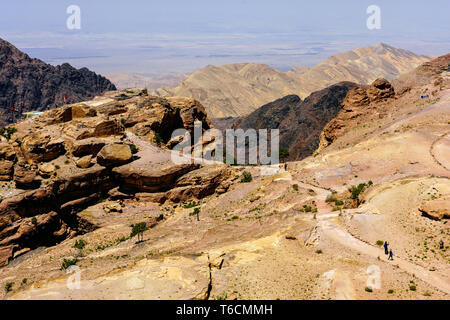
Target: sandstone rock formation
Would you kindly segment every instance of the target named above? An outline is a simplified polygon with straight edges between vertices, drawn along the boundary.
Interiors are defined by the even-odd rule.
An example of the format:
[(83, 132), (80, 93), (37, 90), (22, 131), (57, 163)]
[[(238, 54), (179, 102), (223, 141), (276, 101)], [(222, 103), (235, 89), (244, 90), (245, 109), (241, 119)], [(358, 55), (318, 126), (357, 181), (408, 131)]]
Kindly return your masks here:
[(320, 135), (320, 140), (317, 152), (319, 152), (335, 141), (346, 130), (352, 127), (353, 122), (363, 114), (367, 115), (372, 112), (369, 108), (370, 104), (386, 101), (395, 97), (395, 91), (391, 84), (385, 78), (379, 78), (372, 83), (367, 89), (360, 87), (350, 90), (342, 103), (342, 108), (339, 112), (336, 117), (331, 120), (324, 128)]
[[(41, 245), (49, 245), (95, 228), (95, 224), (77, 215), (85, 208), (104, 198), (138, 198), (137, 193), (146, 193), (154, 197), (155, 202), (178, 202), (203, 198), (216, 192), (216, 188), (224, 190), (230, 185), (223, 184), (223, 179), (230, 174), (225, 167), (201, 168), (197, 163), (178, 164), (172, 163), (170, 149), (166, 145), (174, 129), (183, 129), (193, 133), (195, 120), (201, 122), (204, 130), (210, 129), (211, 124), (202, 105), (193, 99), (178, 97), (165, 99), (148, 95), (145, 90), (111, 91), (93, 100), (50, 110), (37, 117), (15, 124), (16, 131), (7, 141), (0, 144), (0, 180), (9, 187), (0, 190), (0, 241), (1, 263), (5, 264), (16, 252)], [(107, 212), (121, 212), (116, 205), (104, 206)], [(194, 170), (192, 174), (183, 176)]]
[[(107, 79), (84, 68), (78, 70), (67, 64), (55, 67), (37, 59), (33, 59), (4, 40), (0, 39), (0, 126), (19, 120), (24, 112), (47, 110), (48, 105), (52, 108), (64, 104), (66, 100), (72, 103), (89, 99), (108, 90), (115, 90), (115, 86)], [(17, 114), (8, 110), (11, 106), (15, 107)]]

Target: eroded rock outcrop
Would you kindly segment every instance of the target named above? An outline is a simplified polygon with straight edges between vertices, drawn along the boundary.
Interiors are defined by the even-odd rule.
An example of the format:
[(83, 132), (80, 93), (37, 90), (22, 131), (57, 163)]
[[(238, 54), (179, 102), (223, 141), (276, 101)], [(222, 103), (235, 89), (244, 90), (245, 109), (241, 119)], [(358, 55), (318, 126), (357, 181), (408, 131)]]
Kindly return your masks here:
[[(81, 211), (103, 199), (138, 199), (146, 193), (146, 201), (167, 202), (178, 202), (202, 198), (215, 193), (216, 189), (227, 190), (227, 184), (222, 182), (229, 173), (226, 165), (202, 167), (191, 162), (179, 164), (172, 162), (170, 148), (173, 144), (166, 145), (175, 129), (183, 129), (193, 133), (195, 121), (201, 121), (204, 130), (210, 129), (211, 124), (202, 105), (195, 100), (179, 97), (167, 99), (149, 96), (145, 90), (127, 90), (108, 93), (89, 102), (65, 106), (59, 109), (49, 110), (40, 116), (18, 123), (16, 129), (7, 142), (0, 143), (0, 183), (8, 183), (8, 188), (0, 188), (0, 264), (6, 264), (16, 252), (41, 245), (51, 245), (95, 227), (78, 215)], [(118, 208), (108, 208), (109, 212), (121, 212)]]
[(365, 114), (368, 114), (370, 106), (388, 101), (391, 99), (395, 98), (395, 92), (393, 87), (385, 78), (379, 78), (372, 83), (367, 89), (360, 87), (355, 88), (349, 91), (346, 96), (341, 105), (341, 110), (334, 119), (331, 120), (324, 128), (320, 135), (320, 140), (317, 152), (319, 152), (331, 144), (348, 129), (352, 127), (352, 123)]

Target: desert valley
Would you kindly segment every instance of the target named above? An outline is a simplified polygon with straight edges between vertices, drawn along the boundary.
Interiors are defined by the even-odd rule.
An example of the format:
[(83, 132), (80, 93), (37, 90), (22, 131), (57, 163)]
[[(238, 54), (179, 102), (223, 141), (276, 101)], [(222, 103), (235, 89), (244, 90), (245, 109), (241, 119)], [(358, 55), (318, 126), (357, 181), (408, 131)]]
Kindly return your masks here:
[[(116, 83), (85, 69), (78, 70), (68, 65), (55, 67), (28, 56), (3, 39), (0, 44), (1, 141), (0, 146), (0, 294), (3, 299), (192, 299), (197, 300), (292, 299), (441, 299), (450, 298), (450, 54), (437, 57), (417, 54), (382, 43), (338, 54), (312, 67), (297, 66), (285, 73), (263, 64), (250, 63), (209, 66), (193, 73), (153, 79), (116, 74)], [(201, 122), (203, 129), (280, 129), (280, 147), (288, 151), (281, 164), (269, 167), (258, 165), (232, 165), (224, 163), (174, 163), (172, 155), (177, 140), (170, 135), (180, 127), (193, 134), (195, 122)], [(390, 261), (382, 245), (387, 241), (394, 254)], [(77, 273), (80, 286), (74, 288), (69, 285)], [(20, 113), (7, 108), (11, 105), (20, 106)], [(129, 84), (141, 82), (145, 88), (136, 88)], [(25, 112), (36, 112), (25, 120)], [(213, 141), (199, 142), (203, 148)]]

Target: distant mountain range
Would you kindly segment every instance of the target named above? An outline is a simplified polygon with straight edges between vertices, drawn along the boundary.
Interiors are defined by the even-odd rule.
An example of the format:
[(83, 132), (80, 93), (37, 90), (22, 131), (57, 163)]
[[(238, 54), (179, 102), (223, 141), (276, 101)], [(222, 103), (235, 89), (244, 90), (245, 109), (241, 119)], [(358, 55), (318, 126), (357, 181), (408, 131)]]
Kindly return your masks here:
[(406, 50), (395, 48), (383, 43), (374, 46), (357, 49), (335, 55), (310, 68), (297, 66), (286, 72), (282, 72), (267, 65), (254, 63), (245, 63), (220, 66), (208, 66), (192, 74), (179, 85), (173, 88), (167, 87), (161, 88), (155, 91), (156, 95), (167, 96), (186, 96), (199, 100), (205, 107), (210, 118), (245, 116), (251, 113), (262, 105), (291, 94), (297, 95), (303, 99), (313, 92), (343, 81), (349, 81), (361, 84), (369, 84), (381, 77), (392, 80), (402, 74), (410, 71), (419, 65), (434, 58), (430, 56), (416, 54)]
[(152, 91), (162, 87), (169, 86), (176, 86), (188, 77), (191, 74), (184, 73), (163, 75), (154, 77), (149, 77), (127, 73), (116, 73), (114, 74), (107, 74), (106, 76), (109, 80), (113, 82), (119, 90), (123, 89), (132, 88), (146, 88), (150, 91)]
[(64, 64), (55, 67), (40, 60), (31, 58), (8, 42), (0, 39), (0, 126), (19, 120), (23, 112), (45, 110), (48, 106), (52, 108), (64, 104), (65, 102), (72, 103), (87, 100), (108, 90), (115, 90), (116, 88), (109, 80), (85, 68), (77, 69), (68, 64)]

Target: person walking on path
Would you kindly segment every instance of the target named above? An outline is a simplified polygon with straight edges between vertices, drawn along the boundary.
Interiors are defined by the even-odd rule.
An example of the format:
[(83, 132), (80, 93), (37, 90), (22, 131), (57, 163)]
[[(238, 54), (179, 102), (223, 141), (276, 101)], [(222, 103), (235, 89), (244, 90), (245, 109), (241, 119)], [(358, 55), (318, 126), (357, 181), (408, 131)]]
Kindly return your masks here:
[(389, 244), (386, 240), (384, 244), (385, 253), (387, 256), (389, 252), (388, 251), (388, 246)]
[(393, 253), (392, 249), (390, 249), (389, 254), (388, 260), (393, 260)]

